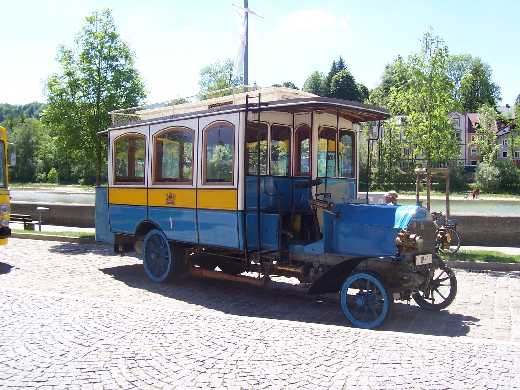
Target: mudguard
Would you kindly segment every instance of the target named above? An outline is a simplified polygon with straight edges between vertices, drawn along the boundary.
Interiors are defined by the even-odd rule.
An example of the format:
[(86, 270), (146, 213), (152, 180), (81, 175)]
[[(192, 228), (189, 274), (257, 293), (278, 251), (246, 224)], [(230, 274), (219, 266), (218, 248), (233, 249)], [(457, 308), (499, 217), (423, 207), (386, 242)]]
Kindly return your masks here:
[(363, 261), (367, 259), (366, 257), (357, 257), (346, 260), (332, 267), (313, 283), (307, 293), (312, 294), (333, 293), (338, 292), (342, 283), (349, 274)]

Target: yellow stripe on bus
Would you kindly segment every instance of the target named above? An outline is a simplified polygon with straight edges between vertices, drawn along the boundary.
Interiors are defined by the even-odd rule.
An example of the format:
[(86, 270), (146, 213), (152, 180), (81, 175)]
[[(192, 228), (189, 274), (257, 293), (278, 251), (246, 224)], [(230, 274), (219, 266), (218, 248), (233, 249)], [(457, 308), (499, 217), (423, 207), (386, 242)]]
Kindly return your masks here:
[(197, 207), (200, 209), (207, 209), (230, 210), (237, 210), (237, 199), (238, 195), (236, 189), (198, 189), (198, 198)]
[(167, 189), (149, 188), (148, 198), (149, 206), (171, 207), (192, 208), (196, 208), (196, 190), (188, 188), (189, 189)]
[(108, 191), (109, 197), (109, 204), (133, 205), (146, 206), (147, 204), (147, 188), (118, 188), (110, 187)]

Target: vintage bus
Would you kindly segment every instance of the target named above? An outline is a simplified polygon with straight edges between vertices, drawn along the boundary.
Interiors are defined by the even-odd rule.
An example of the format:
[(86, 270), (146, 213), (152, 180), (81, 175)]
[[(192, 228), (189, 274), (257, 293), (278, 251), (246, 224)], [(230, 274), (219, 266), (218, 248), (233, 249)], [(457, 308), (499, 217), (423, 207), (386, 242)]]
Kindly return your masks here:
[(0, 157), (1, 161), (0, 168), (0, 245), (6, 245), (11, 232), (9, 227), (10, 213), (10, 198), (8, 188), (8, 175), (7, 164), (8, 160), (7, 151), (7, 130), (0, 126)]
[(434, 254), (434, 228), (430, 214), (423, 208), (411, 206), (368, 205), (358, 201), (360, 123), (382, 121), (390, 116), (384, 109), (355, 102), (320, 97), (300, 91), (275, 87), (253, 90), (185, 104), (143, 107), (113, 112), (113, 126), (101, 134), (108, 137), (108, 188), (99, 189), (95, 224), (112, 238), (116, 251), (135, 249), (142, 258), (146, 274), (153, 282), (163, 282), (188, 273), (217, 278), (262, 283), (273, 275), (296, 277), (311, 294), (340, 293), (341, 307), (348, 320), (358, 327), (375, 328), (383, 322), (394, 300), (409, 300), (412, 296), (423, 309), (439, 310), (449, 305), (456, 295), (456, 277)]

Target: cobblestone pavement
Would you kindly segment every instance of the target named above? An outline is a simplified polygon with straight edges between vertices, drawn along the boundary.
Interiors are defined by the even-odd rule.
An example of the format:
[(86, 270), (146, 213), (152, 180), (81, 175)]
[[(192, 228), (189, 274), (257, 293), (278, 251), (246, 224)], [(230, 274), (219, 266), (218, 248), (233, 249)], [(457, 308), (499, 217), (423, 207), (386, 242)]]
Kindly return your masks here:
[(383, 328), (377, 332), (350, 328), (336, 304), (327, 300), (296, 296), (226, 282), (189, 279), (166, 285), (156, 285), (147, 281), (139, 261), (134, 258), (113, 255), (108, 248), (102, 246), (12, 239), (7, 247), (0, 248), (0, 388), (191, 388), (407, 388), (520, 388), (520, 274), (457, 272), (460, 293), (449, 310), (438, 313), (426, 313), (413, 305), (397, 304)]

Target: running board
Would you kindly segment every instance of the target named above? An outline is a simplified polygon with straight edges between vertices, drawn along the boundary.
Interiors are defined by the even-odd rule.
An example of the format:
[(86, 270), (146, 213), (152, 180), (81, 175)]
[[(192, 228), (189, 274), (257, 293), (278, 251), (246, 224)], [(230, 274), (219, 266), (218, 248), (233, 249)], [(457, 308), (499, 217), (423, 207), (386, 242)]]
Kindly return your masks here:
[(225, 272), (204, 269), (200, 267), (191, 267), (189, 273), (193, 276), (197, 277), (214, 279), (245, 283), (257, 286), (264, 286), (267, 280), (269, 280), (264, 277), (260, 278), (256, 278), (247, 276), (237, 275), (237, 276), (224, 273)]

